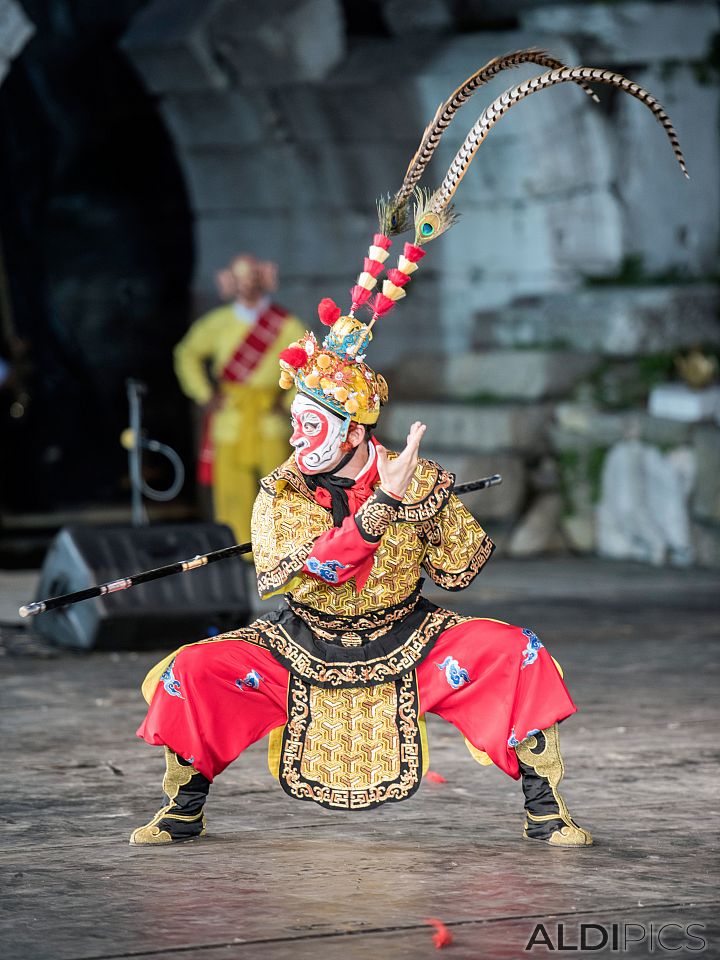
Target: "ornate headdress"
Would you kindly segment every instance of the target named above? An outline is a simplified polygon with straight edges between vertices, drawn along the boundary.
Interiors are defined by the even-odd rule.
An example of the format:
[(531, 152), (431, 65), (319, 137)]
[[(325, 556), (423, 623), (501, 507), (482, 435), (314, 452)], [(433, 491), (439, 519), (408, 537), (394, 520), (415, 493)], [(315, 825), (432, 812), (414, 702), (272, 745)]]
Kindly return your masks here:
[[(598, 68), (568, 67), (539, 49), (527, 49), (493, 59), (470, 77), (440, 105), (408, 167), (399, 191), (378, 201), (379, 232), (375, 234), (355, 284), (350, 290), (351, 306), (346, 316), (331, 299), (322, 300), (318, 308), (320, 320), (331, 328), (320, 345), (311, 332), (280, 353), (280, 386), (285, 389), (297, 388), (349, 422), (375, 423), (388, 394), (385, 380), (364, 363), (364, 351), (372, 338), (372, 330), (378, 318), (389, 312), (406, 294), (405, 288), (426, 252), (421, 247), (448, 229), (456, 220), (451, 201), (481, 144), (497, 121), (515, 104), (546, 87), (573, 81), (591, 97), (598, 99), (587, 82), (605, 83), (629, 93), (650, 109), (664, 129), (683, 173), (688, 174), (675, 130), (663, 108), (646, 90), (619, 74)], [(551, 68), (545, 73), (522, 82), (505, 91), (486, 108), (467, 135), (439, 187), (433, 192), (417, 186), (434, 152), (458, 109), (484, 84), (502, 70), (524, 63), (536, 63)], [(414, 195), (414, 243), (406, 243), (395, 267), (388, 270), (380, 291), (372, 295), (388, 258), (392, 236), (406, 231), (410, 225), (409, 207)], [(367, 324), (354, 316), (362, 306), (372, 311)]]

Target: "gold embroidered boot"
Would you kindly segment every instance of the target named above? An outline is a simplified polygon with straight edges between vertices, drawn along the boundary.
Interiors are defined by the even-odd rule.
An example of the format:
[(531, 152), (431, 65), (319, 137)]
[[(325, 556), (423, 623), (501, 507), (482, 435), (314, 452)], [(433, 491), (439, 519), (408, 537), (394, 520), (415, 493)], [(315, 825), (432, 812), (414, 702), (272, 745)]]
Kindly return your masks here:
[(564, 773), (563, 761), (559, 749), (558, 724), (553, 726), (526, 739), (515, 747), (520, 766), (525, 803), (526, 819), (524, 829), (524, 838), (548, 843), (555, 846), (574, 847), (591, 845), (593, 841), (591, 834), (574, 823), (558, 788)]
[(133, 831), (130, 840), (130, 845), (152, 845), (174, 843), (191, 840), (204, 835), (206, 823), (203, 808), (211, 783), (191, 765), (177, 756), (172, 750), (165, 746), (166, 770), (163, 780), (163, 790), (169, 802), (158, 811), (149, 823)]

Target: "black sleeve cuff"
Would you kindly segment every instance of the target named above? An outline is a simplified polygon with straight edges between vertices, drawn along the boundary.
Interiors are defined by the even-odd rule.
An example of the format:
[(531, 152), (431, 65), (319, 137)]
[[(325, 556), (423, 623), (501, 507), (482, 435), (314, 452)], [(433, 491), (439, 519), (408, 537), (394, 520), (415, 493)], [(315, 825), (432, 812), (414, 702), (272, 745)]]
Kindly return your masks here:
[(379, 487), (355, 515), (355, 521), (359, 531), (364, 540), (371, 543), (378, 543), (390, 524), (397, 519), (398, 510), (402, 501), (394, 498)]

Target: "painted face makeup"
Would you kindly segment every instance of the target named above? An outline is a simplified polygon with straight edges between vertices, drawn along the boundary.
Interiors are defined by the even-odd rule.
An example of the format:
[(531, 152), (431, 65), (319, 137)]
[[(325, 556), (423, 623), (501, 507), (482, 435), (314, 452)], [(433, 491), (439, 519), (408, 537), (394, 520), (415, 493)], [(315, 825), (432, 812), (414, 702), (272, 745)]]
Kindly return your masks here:
[(310, 474), (326, 472), (338, 459), (341, 444), (345, 435), (345, 422), (309, 398), (298, 394), (293, 401), (291, 411), (293, 432), (290, 441), (295, 450), (295, 459), (301, 471)]

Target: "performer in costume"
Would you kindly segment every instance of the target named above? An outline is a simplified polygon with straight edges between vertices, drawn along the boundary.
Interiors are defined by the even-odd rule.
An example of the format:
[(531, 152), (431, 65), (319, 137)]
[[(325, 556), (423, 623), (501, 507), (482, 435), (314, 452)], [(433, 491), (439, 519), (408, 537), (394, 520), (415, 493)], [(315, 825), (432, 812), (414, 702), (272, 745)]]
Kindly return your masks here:
[[(277, 385), (277, 357), (288, 341), (302, 335), (303, 327), (300, 321), (270, 299), (277, 286), (276, 264), (260, 261), (248, 254), (241, 254), (216, 276), (222, 298), (231, 302), (204, 315), (195, 322), (175, 349), (175, 368), (183, 392), (206, 410), (198, 466), (198, 482), (213, 488), (215, 519), (231, 526), (239, 540), (249, 540), (252, 505), (257, 492), (259, 479), (287, 456), (289, 450), (286, 431), (287, 413), (281, 402), (282, 394)], [(215, 383), (208, 377), (207, 367), (209, 362)]]
[[(264, 479), (254, 507), (252, 531), (260, 596), (284, 595), (285, 606), (244, 628), (185, 647), (169, 656), (149, 672), (142, 690), (151, 706), (138, 734), (150, 743), (165, 746), (167, 768), (163, 785), (168, 801), (148, 824), (132, 832), (133, 845), (171, 843), (198, 837), (205, 831), (204, 805), (211, 781), (250, 744), (270, 733), (268, 762), (287, 794), (334, 809), (366, 809), (412, 796), (429, 762), (424, 714), (435, 713), (459, 728), (475, 760), (493, 763), (522, 783), (525, 800), (524, 837), (566, 848), (591, 845), (592, 835), (573, 821), (558, 788), (563, 775), (557, 725), (576, 711), (558, 666), (533, 630), (485, 618), (464, 617), (429, 602), (421, 593), (423, 573), (449, 591), (469, 586), (494, 551), (491, 539), (453, 493), (453, 477), (439, 465), (417, 456), (425, 425), (412, 424), (404, 451), (389, 454), (371, 435), (388, 394), (385, 380), (364, 362), (376, 321), (394, 307), (426, 252), (422, 246), (453, 223), (449, 202), (481, 140), (510, 104), (555, 82), (597, 80), (626, 90), (650, 107), (667, 131), (682, 167), (683, 161), (672, 126), (659, 105), (640, 87), (609, 71), (559, 67), (509, 90), (489, 107), (474, 126), (437, 192), (417, 194), (414, 243), (408, 243), (372, 300), (371, 295), (389, 255), (390, 235), (405, 228), (410, 193), (455, 110), (485, 76), (539, 54), (530, 50), (493, 61), (473, 76), (438, 110), (396, 196), (380, 204), (380, 225), (351, 294), (351, 308), (345, 316), (331, 300), (320, 302), (320, 320), (331, 328), (321, 343), (307, 332), (280, 354), (280, 387), (294, 389), (291, 442), (296, 453)], [(367, 324), (355, 315), (366, 304), (372, 311)]]

